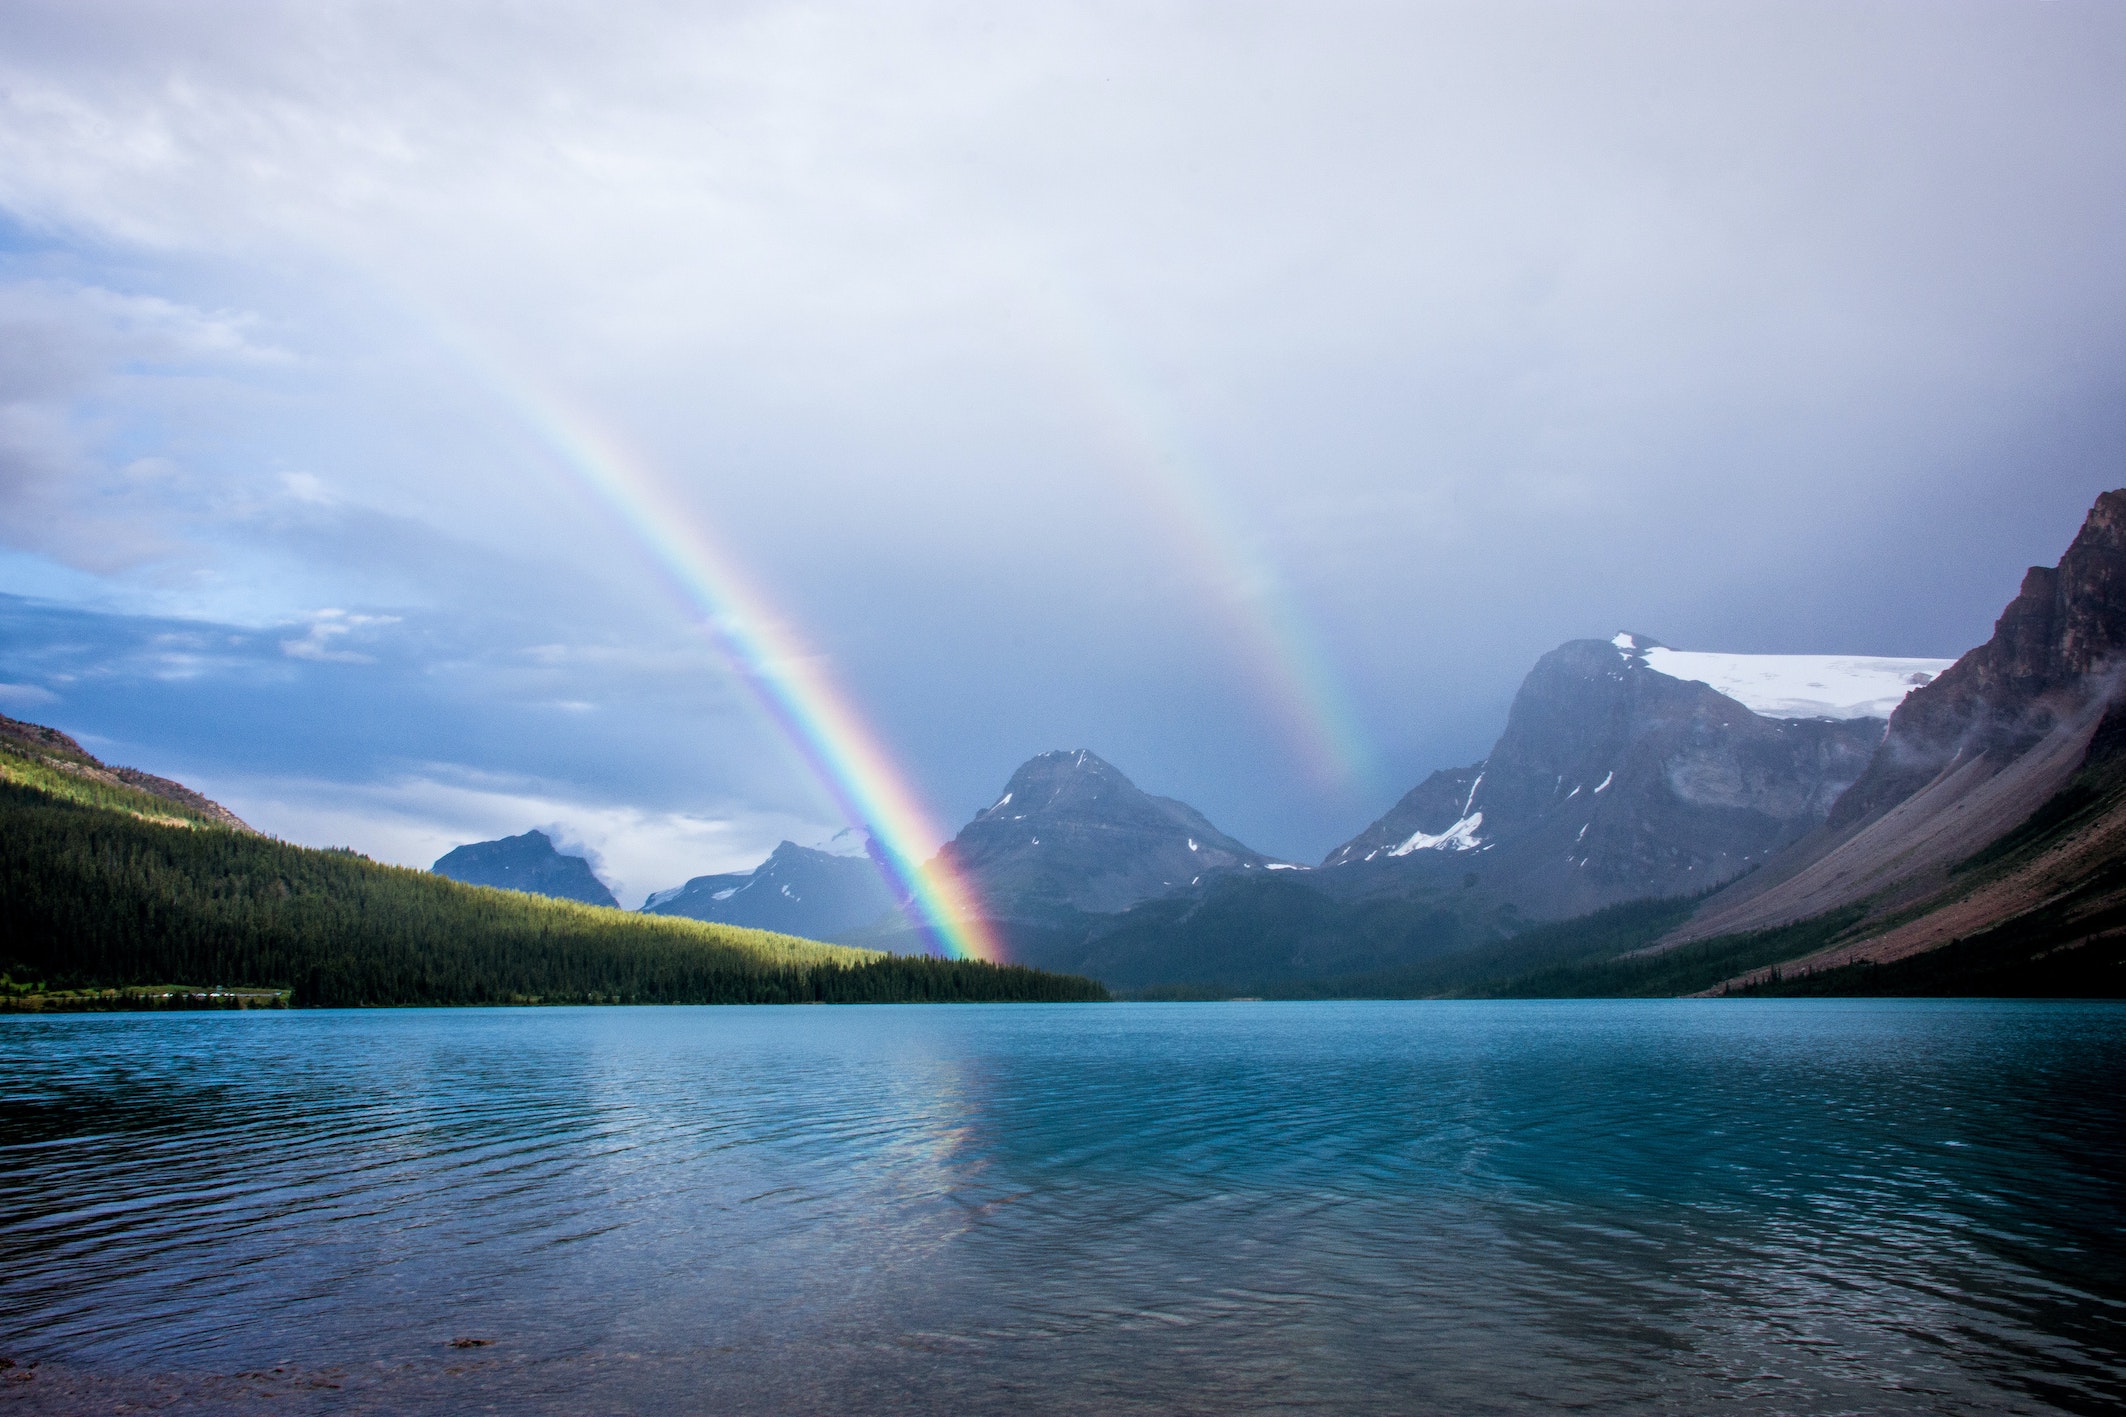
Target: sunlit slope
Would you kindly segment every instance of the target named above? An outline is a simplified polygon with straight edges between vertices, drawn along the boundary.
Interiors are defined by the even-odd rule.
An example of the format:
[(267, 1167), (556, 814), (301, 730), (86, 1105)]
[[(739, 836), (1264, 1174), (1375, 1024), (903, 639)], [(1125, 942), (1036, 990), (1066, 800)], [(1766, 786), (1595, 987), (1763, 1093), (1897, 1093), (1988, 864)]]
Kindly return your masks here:
[(754, 930), (618, 911), (462, 884), (343, 852), (295, 847), (213, 819), (212, 814), (107, 780), (71, 773), (0, 740), (0, 969), (15, 980), (61, 988), (166, 983), (289, 988), (298, 1005), (461, 1004), (528, 1002), (761, 1002), (1102, 998), (1096, 984), (1033, 971), (887, 955)]
[(224, 828), (248, 832), (248, 826), (225, 808), (180, 784), (132, 769), (111, 767), (89, 754), (67, 735), (46, 727), (0, 716), (0, 781), (32, 788), (64, 801), (125, 813), (139, 820), (177, 826)]

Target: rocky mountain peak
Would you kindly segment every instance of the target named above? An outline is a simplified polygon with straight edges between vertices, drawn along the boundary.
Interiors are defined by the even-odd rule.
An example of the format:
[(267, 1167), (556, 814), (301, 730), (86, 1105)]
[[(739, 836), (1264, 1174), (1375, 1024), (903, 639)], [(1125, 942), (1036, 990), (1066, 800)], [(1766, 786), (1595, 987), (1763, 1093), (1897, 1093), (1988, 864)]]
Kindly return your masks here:
[(998, 800), (980, 812), (941, 853), (970, 882), (992, 915), (1008, 919), (1038, 919), (1068, 911), (1109, 912), (1186, 887), (1217, 871), (1268, 869), (1271, 860), (1222, 832), (1188, 804), (1144, 793), (1120, 771), (1088, 749), (1047, 751), (1023, 763), (1011, 776)]
[(1692, 892), (1730, 878), (1820, 823), (1834, 800), (1860, 775), (1881, 733), (1881, 719), (1770, 718), (1699, 680), (1678, 678), (1653, 666), (1675, 652), (1644, 635), (1621, 635), (1568, 642), (1539, 659), (1514, 699), (1503, 734), (1483, 762), (1431, 775), (1370, 828), (1329, 855), (1336, 889), (1404, 892), (1479, 886), (1531, 915), (1568, 915), (1625, 899)]
[[(1964, 938), (1982, 938), (2018, 913), (2031, 912), (2035, 922), (2017, 937), (2042, 941), (2058, 921), (2100, 922), (2115, 919), (2118, 843), (2126, 838), (2112, 793), (2118, 780), (2121, 651), (2126, 645), (2126, 490), (2102, 493), (2056, 567), (2031, 567), (1987, 640), (1901, 702), (1864, 776), (1835, 804), (1824, 829), (1768, 865), (1766, 870), (1718, 894), (1669, 939), (1675, 942), (1770, 928), (1858, 905), (1884, 930), (1866, 940), (1866, 958), (1887, 962)], [(1976, 887), (1958, 878), (1959, 864), (2023, 828), (2052, 847)]]
[(615, 908), (619, 903), (582, 856), (560, 854), (545, 832), (534, 829), (521, 835), (459, 846), (438, 859), (430, 869), (436, 874), (468, 884), (494, 887)]
[(1017, 821), (1052, 815), (1098, 815), (1117, 812), (1127, 815), (1142, 793), (1120, 771), (1087, 749), (1045, 751), (1023, 764), (1011, 775), (999, 800), (975, 816), (976, 823), (994, 815)]

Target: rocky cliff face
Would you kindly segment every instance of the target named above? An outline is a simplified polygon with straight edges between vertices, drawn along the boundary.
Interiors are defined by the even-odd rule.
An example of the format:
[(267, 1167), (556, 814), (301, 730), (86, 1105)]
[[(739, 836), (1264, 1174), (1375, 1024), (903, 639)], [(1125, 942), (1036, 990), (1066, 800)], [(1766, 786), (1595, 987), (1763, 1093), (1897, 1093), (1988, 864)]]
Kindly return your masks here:
[(615, 908), (618, 902), (583, 857), (560, 855), (544, 832), (533, 830), (518, 836), (460, 846), (438, 859), (430, 869), (436, 874), (469, 884), (494, 887)]
[[(2126, 490), (2102, 493), (2057, 568), (2031, 567), (1988, 641), (1901, 702), (1864, 776), (1834, 805), (1824, 828), (1771, 862), (1764, 872), (1713, 897), (1669, 942), (1776, 927), (1866, 902), (1870, 915), (1854, 933), (1867, 936), (1875, 919), (1923, 911), (1966, 888), (1952, 878), (1955, 866), (2025, 822), (2069, 786), (2088, 765), (2091, 741), (2119, 698), (2122, 647), (2126, 647)], [(1937, 945), (1946, 937), (1919, 918), (1903, 936)], [(1965, 931), (1976, 918), (1966, 904), (1956, 917)], [(2084, 858), (2067, 851), (2048, 867)]]
[(1188, 886), (1216, 873), (1269, 870), (1272, 860), (1223, 833), (1187, 804), (1144, 793), (1118, 770), (1087, 750), (1045, 752), (1017, 769), (997, 802), (977, 815), (941, 853), (971, 884), (992, 917), (1031, 921), (1071, 912), (1111, 913)]
[(653, 895), (643, 908), (648, 912), (776, 931), (813, 939), (827, 939), (897, 918), (898, 900), (878, 866), (866, 856), (837, 855), (785, 841), (754, 871), (701, 876), (691, 879), (683, 887)]
[(1765, 717), (1703, 683), (1677, 679), (1648, 666), (1654, 641), (1622, 634), (1613, 640), (1575, 640), (1542, 657), (1521, 686), (1500, 739), (1483, 763), (1434, 774), (1365, 832), (1330, 854), (1317, 881), (1339, 893), (1404, 893), (1474, 887), (1532, 917), (1572, 915), (1628, 899), (1691, 893), (1730, 880), (1820, 824), (1833, 803), (1861, 775), (1883, 731), (1880, 719), (1777, 719)]
[(1841, 828), (1888, 809), (1955, 765), (1989, 753), (2001, 760), (2023, 753), (2085, 708), (2092, 696), (2108, 693), (2126, 635), (2126, 490), (2102, 493), (2057, 568), (2030, 567), (2019, 592), (1997, 621), (1992, 638), (1898, 706), (1881, 749), (1862, 778), (1836, 806), (1829, 824)]

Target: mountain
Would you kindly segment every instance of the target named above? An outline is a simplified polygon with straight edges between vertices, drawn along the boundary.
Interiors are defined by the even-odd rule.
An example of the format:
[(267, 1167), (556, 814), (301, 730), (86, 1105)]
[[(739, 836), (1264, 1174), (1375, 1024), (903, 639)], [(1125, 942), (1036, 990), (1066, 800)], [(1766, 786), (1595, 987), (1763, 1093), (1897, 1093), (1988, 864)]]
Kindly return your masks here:
[(1083, 749), (1042, 753), (1015, 770), (998, 801), (975, 816), (939, 855), (969, 883), (991, 917), (1001, 920), (1043, 922), (1089, 913), (1112, 913), (1226, 873), (1266, 871), (1285, 867), (1224, 833), (1186, 803), (1147, 794), (1099, 756)]
[(0, 716), (0, 744), (17, 757), (84, 782), (145, 794), (179, 811), (183, 817), (247, 832), (254, 830), (228, 809), (180, 783), (135, 769), (107, 765), (82, 749), (78, 742), (63, 732), (48, 727)]
[(676, 889), (653, 894), (642, 908), (647, 912), (768, 929), (815, 939), (829, 939), (896, 916), (900, 901), (869, 856), (842, 856), (784, 841), (753, 871), (699, 876)]
[(99, 763), (57, 731), (8, 720), (0, 728), (0, 1012), (205, 1007), (602, 1003), (1058, 1001), (1106, 997), (1092, 982), (972, 962), (901, 958), (730, 926), (655, 917), (454, 882), (431, 873), (380, 864), (345, 849), (309, 849), (253, 833), (216, 805), (176, 784)]
[[(1636, 635), (1568, 643), (1539, 662), (1514, 703), (1506, 731), (1484, 762), (1435, 774), (1305, 878), (1221, 881), (1187, 897), (1143, 902), (1050, 958), (1153, 997), (1253, 993), (1311, 997), (1393, 994), (1539, 997), (1708, 993), (2126, 996), (2126, 490), (2103, 493), (2057, 567), (2032, 567), (1986, 643), (1953, 662), (1794, 656), (1730, 656), (1676, 651)], [(1528, 928), (1539, 911), (1566, 917)]]
[[(1751, 869), (1822, 824), (1836, 799), (1865, 772), (1892, 707), (1949, 665), (1947, 661), (1821, 656), (1757, 656), (1678, 651), (1636, 634), (1609, 639), (1572, 641), (1541, 657), (1524, 681), (1494, 749), (1482, 762), (1432, 773), (1381, 818), (1306, 873), (1231, 872), (1080, 924), (1074, 935), (1032, 939), (1026, 957), (1137, 990), (1298, 995), (1486, 987), (1591, 951), (1644, 947), (1688, 914), (1691, 900)], [(1538, 921), (1564, 922), (1529, 935)]]
[(1816, 827), (1866, 769), (1883, 732), (1883, 720), (1870, 716), (1947, 667), (1943, 661), (1703, 654), (1675, 651), (1643, 636), (1620, 633), (1611, 640), (1574, 640), (1543, 656), (1522, 683), (1499, 741), (1481, 763), (1434, 773), (1362, 833), (1329, 854), (1315, 880), (1334, 895), (1417, 895), (1470, 889), (1528, 919), (1559, 919), (1629, 900), (1697, 893), (1749, 871)]
[[(1666, 948), (1840, 917), (1842, 926), (1822, 947), (1789, 963), (1796, 974), (1891, 965), (1945, 947), (2015, 949), (2041, 942), (2054, 952), (2113, 938), (2126, 919), (2126, 713), (2120, 693), (2126, 635), (2126, 490), (2103, 493), (2057, 567), (2032, 567), (1987, 641), (1902, 702), (1864, 775), (1836, 803), (1822, 828), (1774, 860), (1756, 876), (1714, 896), (1662, 944)], [(1736, 981), (1763, 984), (1771, 977), (1760, 968)]]
[(456, 881), (615, 908), (618, 902), (583, 857), (560, 854), (544, 831), (532, 830), (518, 836), (460, 846), (445, 854), (430, 867), (433, 873)]

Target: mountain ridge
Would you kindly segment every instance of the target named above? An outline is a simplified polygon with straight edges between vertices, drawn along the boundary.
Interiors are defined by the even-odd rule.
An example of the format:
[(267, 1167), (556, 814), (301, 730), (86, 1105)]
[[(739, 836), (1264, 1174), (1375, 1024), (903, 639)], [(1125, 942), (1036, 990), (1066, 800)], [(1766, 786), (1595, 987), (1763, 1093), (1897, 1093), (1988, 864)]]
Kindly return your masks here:
[(110, 766), (85, 750), (74, 738), (56, 729), (0, 715), (0, 743), (11, 747), (17, 754), (46, 768), (77, 779), (146, 794), (207, 823), (247, 833), (258, 834), (234, 812), (181, 783), (130, 767)]

